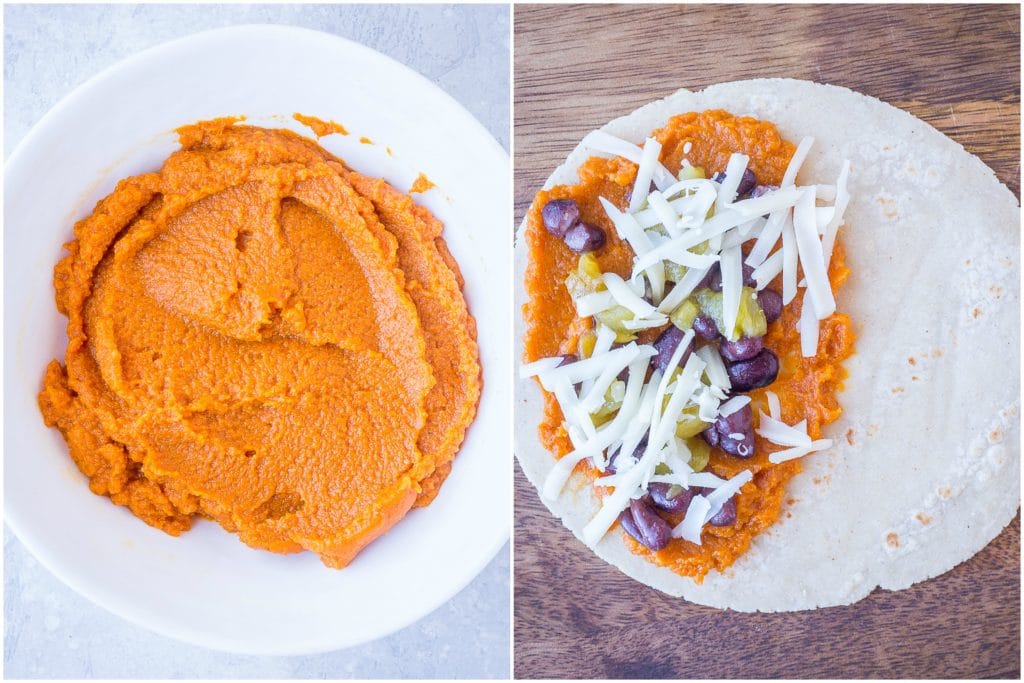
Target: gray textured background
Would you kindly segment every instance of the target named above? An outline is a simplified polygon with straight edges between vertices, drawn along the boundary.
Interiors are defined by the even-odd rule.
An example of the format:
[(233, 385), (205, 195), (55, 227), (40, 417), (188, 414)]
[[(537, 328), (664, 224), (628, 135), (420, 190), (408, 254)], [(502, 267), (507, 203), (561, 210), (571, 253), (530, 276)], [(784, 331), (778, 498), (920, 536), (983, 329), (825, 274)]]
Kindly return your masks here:
[[(41, 116), (68, 92), (104, 68), (142, 49), (197, 31), (244, 23), (273, 23), (303, 26), (355, 39), (410, 66), (438, 84), (477, 117), (507, 150), (509, 142), (509, 11), (507, 6), (316, 6), (134, 5), (119, 6), (9, 5), (4, 8), (4, 108), (5, 158)], [(497, 678), (509, 677), (509, 549), (507, 545), (476, 580), (442, 608), (406, 629), (369, 645), (319, 656), (287, 658), (233, 656), (187, 645), (139, 629), (78, 596), (41, 567), (5, 526), (4, 541), (5, 585), (4, 673), (6, 678)]]

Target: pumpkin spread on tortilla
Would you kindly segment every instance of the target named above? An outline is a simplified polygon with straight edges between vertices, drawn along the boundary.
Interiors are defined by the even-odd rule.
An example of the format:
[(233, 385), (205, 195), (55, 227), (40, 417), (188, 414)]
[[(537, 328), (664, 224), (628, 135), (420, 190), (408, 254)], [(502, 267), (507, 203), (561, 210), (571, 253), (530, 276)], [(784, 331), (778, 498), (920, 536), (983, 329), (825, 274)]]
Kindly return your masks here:
[[(538, 192), (527, 215), (525, 233), (529, 254), (525, 285), (529, 298), (523, 309), (527, 327), (523, 361), (534, 366), (522, 374), (538, 376), (545, 391), (544, 417), (539, 429), (542, 444), (559, 459), (572, 455), (587, 438), (578, 432), (576, 440), (571, 438), (559, 399), (545, 382), (544, 372), (553, 373), (579, 358), (586, 358), (595, 346), (595, 321), (591, 315), (577, 314), (579, 302), (565, 285), (584, 268), (578, 253), (568, 247), (569, 236), (561, 237), (546, 227), (543, 210), (552, 200), (572, 200), (578, 208), (578, 221), (603, 231), (603, 244), (583, 256), (594, 258), (606, 282), (612, 273), (628, 283), (634, 271), (637, 254), (620, 229), (637, 210), (650, 209), (647, 202), (631, 202), (635, 181), (646, 154), (648, 163), (660, 162), (669, 174), (660, 188), (679, 179), (697, 178), (725, 172), (738, 155), (746, 155), (746, 166), (766, 195), (783, 184), (796, 148), (782, 138), (773, 124), (747, 117), (737, 117), (721, 110), (673, 116), (641, 149), (626, 144), (633, 158), (591, 156), (578, 170), (578, 184), (557, 186)], [(735, 512), (724, 525), (705, 524), (702, 518), (680, 538), (685, 513), (660, 510), (657, 514), (675, 530), (670, 540), (659, 549), (652, 549), (623, 531), (633, 551), (647, 556), (649, 560), (700, 582), (709, 570), (723, 570), (749, 548), (753, 537), (779, 518), (788, 481), (801, 470), (796, 454), (776, 463), (768, 458), (787, 447), (762, 436), (758, 428), (752, 456), (738, 457), (715, 447), (709, 450), (691, 440), (694, 451), (705, 450), (704, 465), (692, 469), (741, 484), (734, 498)], [(790, 435), (801, 445), (814, 443), (799, 454), (826, 448), (830, 441), (819, 441), (822, 427), (836, 420), (842, 411), (835, 397), (846, 375), (840, 363), (853, 353), (854, 335), (849, 317), (833, 311), (817, 322), (817, 342), (808, 353), (802, 353), (800, 320), (807, 290), (794, 284), (805, 275), (803, 261), (799, 275), (793, 266), (793, 293), (776, 321), (768, 323), (762, 346), (778, 358), (778, 374), (770, 384), (747, 391), (754, 414), (769, 408), (783, 428), (804, 433)], [(543, 492), (556, 497), (577, 458), (602, 503), (616, 490), (600, 479), (614, 472), (604, 452), (595, 457), (572, 458), (552, 489)], [(605, 342), (605, 348), (621, 349), (624, 341), (635, 338), (641, 349), (659, 339), (673, 324), (667, 320), (655, 321), (649, 327), (633, 330), (615, 327), (615, 343)], [(834, 293), (849, 275), (841, 244), (836, 240), (831, 248), (831, 260), (826, 256), (822, 275)], [(592, 134), (594, 148), (611, 155), (623, 155), (623, 141)], [(783, 290), (781, 268), (768, 271), (768, 281), (758, 283), (757, 289)], [(743, 242), (741, 257), (749, 263), (752, 242)], [(632, 509), (617, 507), (610, 512), (621, 520)], [(589, 542), (599, 540), (607, 528), (603, 522)], [(634, 440), (635, 460), (646, 446)], [(683, 345), (701, 341), (688, 333)], [(727, 174), (715, 176), (720, 184), (728, 183)], [(685, 359), (676, 354), (677, 367), (682, 369)], [(697, 288), (690, 282), (690, 290), (708, 286), (706, 277)], [(571, 389), (569, 403), (575, 404), (575, 389)], [(736, 478), (749, 470), (749, 481)], [(682, 370), (678, 370), (676, 384), (682, 384)], [(653, 177), (648, 168), (644, 185)], [(612, 524), (615, 517), (606, 516), (604, 522)], [(665, 300), (671, 296), (671, 287), (664, 292)], [(738, 177), (730, 188), (735, 195)], [(842, 208), (834, 222), (837, 230)], [(595, 419), (594, 426), (600, 428), (603, 421)], [(794, 185), (796, 164), (789, 185)], [(652, 370), (646, 366), (643, 371), (650, 377)], [(654, 477), (665, 472), (660, 465)], [(659, 200), (671, 199), (667, 191)], [(643, 286), (634, 291), (643, 297)], [(625, 369), (618, 379), (627, 379)], [(783, 261), (782, 248), (776, 259)], [(654, 283), (646, 284), (649, 294)]]
[(481, 385), (475, 326), (462, 295), (459, 269), (441, 237), (442, 223), (383, 180), (359, 175), (311, 140), (288, 131), (244, 126), (225, 118), (178, 129), (182, 149), (169, 157), (159, 171), (125, 179), (79, 223), (54, 276), (58, 310), (68, 317), (66, 363), (52, 361), (38, 399), (46, 423), (62, 431), (74, 461), (90, 481), (90, 488), (172, 536), (188, 530), (197, 516), (213, 519), (251, 546), (281, 553), (313, 550), (327, 566), (342, 567), (416, 505), (427, 505), (438, 492), (477, 408)]

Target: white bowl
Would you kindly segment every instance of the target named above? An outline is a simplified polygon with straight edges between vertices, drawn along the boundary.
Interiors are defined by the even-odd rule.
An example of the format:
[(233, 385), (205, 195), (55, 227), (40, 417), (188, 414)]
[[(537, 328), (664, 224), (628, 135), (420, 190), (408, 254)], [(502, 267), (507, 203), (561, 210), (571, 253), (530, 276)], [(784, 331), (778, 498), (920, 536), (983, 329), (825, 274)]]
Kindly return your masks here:
[[(511, 513), (511, 331), (510, 172), (508, 155), (467, 111), (421, 75), (367, 47), (324, 33), (282, 26), (245, 26), (201, 33), (145, 51), (101, 73), (66, 97), (33, 128), (7, 162), (5, 192), (5, 516), (15, 533), (48, 569), (85, 597), (135, 623), (165, 635), (207, 647), (249, 654), (307, 654), (363, 643), (401, 629), (444, 603), (475, 577), (508, 539)], [(55, 309), (51, 276), (74, 224), (123, 177), (156, 169), (177, 144), (172, 129), (197, 120), (244, 114), (252, 123), (309, 132), (290, 118), (294, 112), (340, 121), (352, 135), (325, 137), (320, 143), (363, 173), (384, 177), (400, 189), (408, 189), (419, 172), (425, 172), (438, 188), (418, 197), (445, 223), (445, 237), (464, 274), (466, 297), (477, 322), (485, 386), (478, 415), (437, 499), (428, 508), (415, 510), (342, 571), (326, 569), (312, 553), (281, 556), (251, 549), (212, 522), (201, 522), (179, 539), (163, 534), (88, 489), (57, 431), (44, 427), (36, 401), (46, 363), (64, 355), (66, 321)]]

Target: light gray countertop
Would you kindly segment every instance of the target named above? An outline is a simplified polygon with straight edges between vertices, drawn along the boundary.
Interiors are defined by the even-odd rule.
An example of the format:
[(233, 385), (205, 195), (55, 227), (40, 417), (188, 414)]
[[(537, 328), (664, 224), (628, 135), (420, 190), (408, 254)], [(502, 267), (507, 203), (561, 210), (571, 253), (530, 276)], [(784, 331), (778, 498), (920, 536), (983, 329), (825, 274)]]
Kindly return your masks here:
[[(317, 29), (359, 41), (415, 69), (443, 88), (478, 118), (507, 150), (509, 143), (509, 10), (507, 5), (418, 6), (247, 5), (9, 5), (4, 8), (4, 108), (5, 158), (35, 123), (68, 92), (103, 69), (143, 49), (194, 32), (243, 23), (280, 23)], [(4, 673), (6, 678), (503, 678), (510, 676), (509, 548), (507, 544), (477, 578), (446, 605), (406, 629), (365, 646), (309, 657), (256, 657), (229, 655), (181, 643), (144, 631), (99, 608), (67, 588), (40, 565), (5, 526), (4, 543), (5, 612)]]

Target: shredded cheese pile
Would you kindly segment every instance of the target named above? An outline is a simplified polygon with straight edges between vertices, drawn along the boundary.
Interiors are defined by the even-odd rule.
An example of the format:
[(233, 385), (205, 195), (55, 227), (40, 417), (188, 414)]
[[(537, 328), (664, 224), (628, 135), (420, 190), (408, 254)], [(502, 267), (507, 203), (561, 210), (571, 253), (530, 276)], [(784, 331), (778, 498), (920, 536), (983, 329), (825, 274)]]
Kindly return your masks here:
[[(669, 315), (694, 292), (716, 262), (721, 271), (724, 331), (735, 329), (743, 288), (743, 243), (755, 241), (744, 262), (753, 268), (758, 292), (782, 273), (784, 306), (793, 301), (799, 287), (806, 288), (799, 323), (803, 356), (815, 356), (820, 322), (835, 311), (835, 301), (827, 273), (835, 241), (848, 201), (849, 161), (845, 162), (835, 185), (796, 186), (796, 177), (813, 144), (812, 137), (801, 140), (778, 188), (737, 202), (737, 190), (749, 158), (742, 154), (731, 154), (722, 182), (689, 176), (690, 164), (684, 159), (679, 180), (660, 163), (661, 144), (649, 137), (642, 148), (598, 130), (584, 138), (583, 145), (594, 152), (623, 157), (639, 166), (628, 209), (624, 212), (603, 197), (599, 200), (617, 232), (635, 252), (631, 276), (627, 281), (613, 273), (602, 274), (604, 289), (575, 298), (576, 314), (585, 318), (621, 305), (633, 315), (621, 325), (631, 331), (662, 327), (669, 322)], [(574, 450), (558, 460), (544, 483), (542, 495), (557, 498), (576, 465), (588, 457), (602, 475), (594, 484), (613, 490), (602, 499), (601, 508), (583, 530), (584, 541), (594, 546), (633, 500), (645, 495), (651, 482), (701, 487), (710, 493), (694, 496), (682, 521), (671, 535), (700, 545), (702, 529), (754, 475), (746, 469), (727, 481), (709, 472), (695, 472), (689, 465), (691, 454), (684, 439), (676, 436), (676, 423), (686, 409), (708, 424), (749, 404), (749, 396), (730, 396), (731, 382), (718, 350), (705, 345), (681, 361), (695, 334), (687, 329), (664, 371), (647, 372), (657, 349), (633, 342), (613, 348), (616, 332), (597, 322), (595, 345), (590, 357), (566, 364), (561, 357), (542, 359), (521, 367), (520, 376), (537, 378), (559, 403)], [(786, 449), (770, 454), (769, 461), (778, 463), (831, 447), (830, 439), (810, 440), (804, 421), (796, 425), (783, 424), (777, 396), (768, 392), (770, 415), (761, 412), (757, 435)], [(596, 427), (591, 416), (604, 403), (609, 392), (621, 404), (613, 418)], [(666, 266), (671, 263), (688, 269), (671, 290), (666, 287)], [(626, 382), (616, 380), (626, 370)], [(607, 467), (614, 456), (614, 473)], [(804, 277), (797, 283), (798, 266)]]

